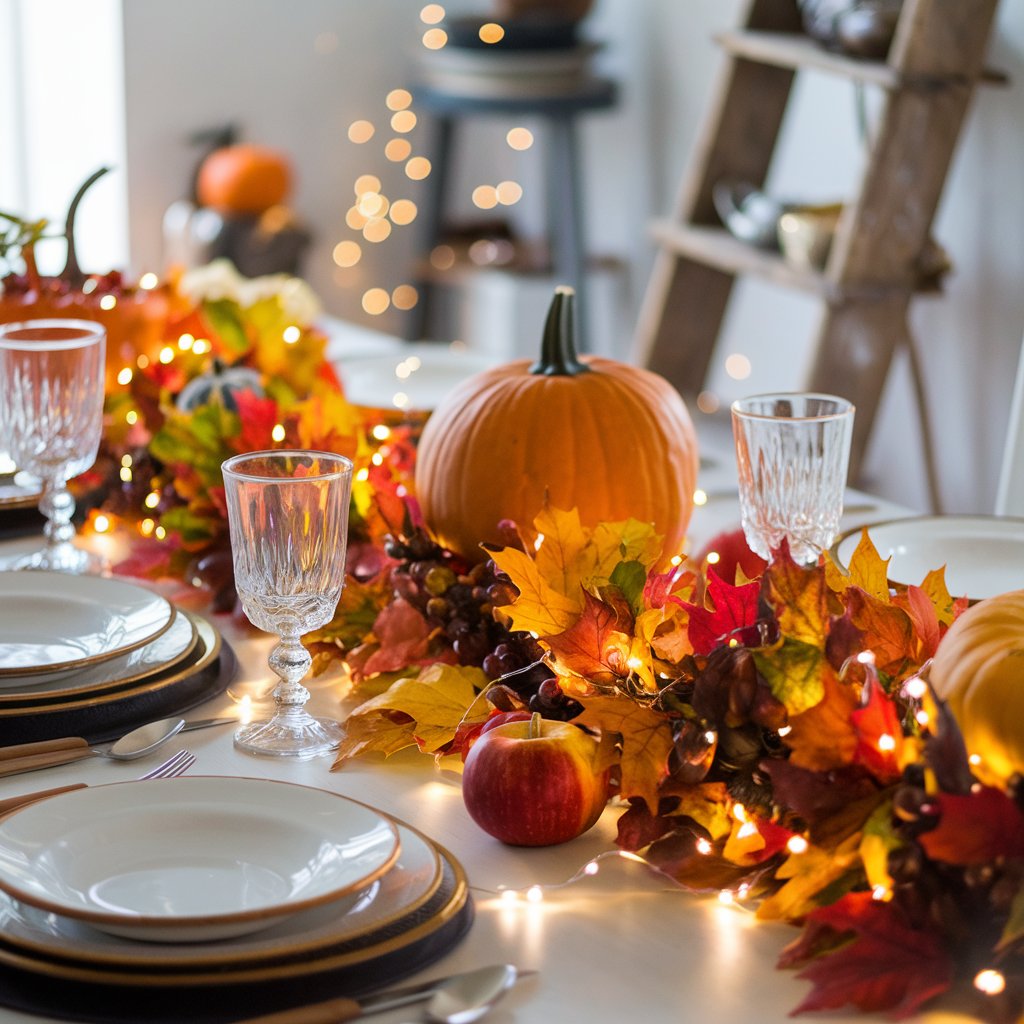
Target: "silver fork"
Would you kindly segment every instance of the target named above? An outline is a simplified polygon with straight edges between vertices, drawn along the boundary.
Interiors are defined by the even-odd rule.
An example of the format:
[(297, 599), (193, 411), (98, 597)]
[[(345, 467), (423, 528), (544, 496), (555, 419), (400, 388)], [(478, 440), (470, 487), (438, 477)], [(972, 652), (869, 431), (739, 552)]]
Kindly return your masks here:
[(195, 764), (196, 756), (186, 749), (182, 749), (158, 766), (140, 777), (139, 781), (161, 778), (179, 777)]
[[(159, 765), (140, 777), (138, 781), (142, 781), (160, 778), (171, 778), (181, 776), (195, 763), (195, 755), (183, 748)], [(0, 817), (8, 813), (53, 796), (88, 787), (84, 782), (67, 786), (32, 792), (0, 801)]]

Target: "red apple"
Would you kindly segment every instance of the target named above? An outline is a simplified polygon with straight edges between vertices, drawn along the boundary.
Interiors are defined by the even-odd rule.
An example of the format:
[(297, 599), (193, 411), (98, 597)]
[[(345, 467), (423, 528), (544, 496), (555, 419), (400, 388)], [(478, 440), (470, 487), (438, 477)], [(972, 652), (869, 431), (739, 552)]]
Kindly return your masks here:
[(536, 713), (527, 721), (510, 721), (483, 732), (465, 760), (462, 788), (464, 801), (473, 820), (490, 835), (512, 846), (546, 846), (566, 842), (587, 831), (600, 816), (609, 795), (609, 770), (596, 770), (597, 740), (571, 723), (544, 720)]

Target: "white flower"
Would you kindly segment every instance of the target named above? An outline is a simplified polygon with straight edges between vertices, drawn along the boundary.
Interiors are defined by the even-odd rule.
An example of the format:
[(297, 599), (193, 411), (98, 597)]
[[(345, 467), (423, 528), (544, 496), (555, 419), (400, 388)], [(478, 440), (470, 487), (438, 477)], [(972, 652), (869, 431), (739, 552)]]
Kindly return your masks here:
[(201, 267), (190, 270), (184, 273), (179, 283), (179, 290), (184, 297), (197, 304), (206, 301), (214, 301), (226, 299), (240, 301), (240, 293), (246, 280), (240, 275), (229, 260), (221, 258)]

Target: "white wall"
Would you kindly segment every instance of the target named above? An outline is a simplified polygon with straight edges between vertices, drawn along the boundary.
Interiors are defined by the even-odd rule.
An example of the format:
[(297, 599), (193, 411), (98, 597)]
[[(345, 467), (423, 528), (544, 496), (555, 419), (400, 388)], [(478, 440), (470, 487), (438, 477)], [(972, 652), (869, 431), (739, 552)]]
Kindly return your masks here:
[[(414, 228), (401, 229), (369, 253), (356, 271), (335, 272), (329, 250), (348, 233), (343, 221), (356, 175), (370, 171), (383, 177), (385, 193), (417, 198), (422, 189), (381, 156), (386, 131), (361, 148), (347, 141), (346, 127), (359, 117), (383, 124), (385, 93), (410, 80), (418, 47), (420, 0), (309, 0), (286, 4), (281, 0), (125, 0), (128, 155), (133, 255), (137, 270), (160, 264), (159, 221), (167, 204), (186, 190), (194, 159), (184, 140), (192, 130), (234, 118), (246, 137), (290, 151), (300, 175), (294, 204), (317, 233), (306, 274), (331, 310), (341, 316), (396, 332), (401, 324), (393, 315), (370, 321), (361, 311), (358, 298), (371, 284), (392, 288), (409, 277)], [(957, 265), (942, 298), (915, 300), (912, 321), (926, 369), (947, 511), (988, 511), (993, 505), (1004, 427), (1024, 322), (1024, 130), (1024, 23), (1020, 0), (1002, 0), (989, 62), (1012, 75), (1009, 88), (983, 88), (976, 98), (937, 218), (936, 233)], [(592, 250), (622, 257), (628, 270), (622, 308), (623, 334), (631, 330), (653, 255), (646, 222), (669, 213), (706, 106), (720, 55), (710, 36), (737, 23), (741, 0), (598, 0), (586, 25), (589, 35), (606, 43), (597, 66), (621, 80), (621, 102), (615, 110), (584, 119), (586, 209)], [(725, 399), (764, 388), (799, 387), (815, 313), (807, 299), (744, 281), (730, 310), (711, 381)], [(849, 188), (859, 156), (851, 86), (819, 76), (802, 78), (771, 180), (772, 188), (798, 198), (824, 198)], [(865, 472), (882, 495), (918, 508), (927, 504), (912, 396), (904, 368), (898, 364), (892, 373)], [(528, 191), (513, 217), (527, 233), (541, 226), (540, 186), (528, 155), (516, 155), (491, 144), (507, 125), (481, 126), (461, 178), (463, 200), (473, 181), (496, 181), (493, 162), (498, 154)], [(720, 368), (726, 353), (748, 354), (754, 370), (745, 382), (731, 381)], [(486, 0), (457, 0), (449, 9), (486, 11)], [(415, 147), (425, 148), (430, 126), (422, 123), (410, 137)], [(318, 53), (325, 32), (337, 35), (337, 47)]]

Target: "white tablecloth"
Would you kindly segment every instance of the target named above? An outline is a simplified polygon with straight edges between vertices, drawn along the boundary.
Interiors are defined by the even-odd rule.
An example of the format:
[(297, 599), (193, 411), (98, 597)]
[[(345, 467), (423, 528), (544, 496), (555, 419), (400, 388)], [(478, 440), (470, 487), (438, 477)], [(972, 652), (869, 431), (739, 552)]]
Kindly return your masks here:
[[(431, 758), (414, 754), (357, 760), (332, 773), (330, 757), (301, 763), (252, 757), (234, 750), (230, 727), (193, 732), (171, 743), (188, 746), (198, 757), (193, 774), (234, 775), (277, 779), (329, 789), (368, 802), (426, 832), (455, 854), (467, 871), (478, 913), (470, 934), (457, 948), (419, 976), (425, 978), (505, 960), (540, 973), (519, 983), (488, 1019), (495, 1024), (565, 1024), (577, 1020), (605, 1024), (632, 1020), (653, 1024), (783, 1024), (809, 987), (773, 967), (780, 949), (797, 934), (791, 927), (755, 921), (751, 913), (676, 890), (643, 865), (607, 858), (596, 876), (546, 892), (542, 903), (500, 901), (496, 893), (503, 887), (554, 886), (570, 878), (591, 858), (615, 848), (615, 822), (623, 808), (610, 805), (595, 829), (571, 843), (547, 849), (507, 848), (481, 831), (465, 813), (456, 772), (436, 769)], [(94, 784), (135, 778), (148, 762), (130, 764), (97, 760), (1, 780), (0, 797), (78, 781)], [(730, 461), (705, 466), (699, 482), (711, 497), (693, 516), (691, 551), (724, 527), (738, 524)], [(233, 690), (259, 692), (270, 684), (265, 659), (272, 641), (238, 631), (224, 615), (216, 620), (240, 658), (240, 671)], [(905, 515), (908, 511), (851, 491), (843, 527)], [(333, 672), (311, 683), (315, 710), (337, 714), (341, 708), (339, 673)], [(190, 713), (191, 718), (239, 712), (238, 704), (225, 695)], [(409, 1010), (376, 1016), (382, 1024), (395, 1024), (418, 1017)], [(0, 1009), (0, 1022), (27, 1022), (41, 1019)], [(854, 1013), (827, 1016), (835, 1024), (865, 1020)], [(927, 1019), (937, 1024), (965, 1018), (934, 1014)], [(4, 554), (29, 544), (21, 540), (3, 545)], [(240, 1015), (260, 1008), (239, 1006)]]

